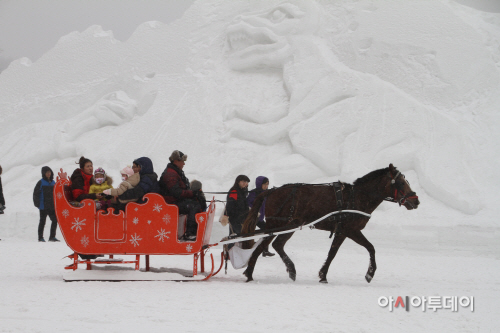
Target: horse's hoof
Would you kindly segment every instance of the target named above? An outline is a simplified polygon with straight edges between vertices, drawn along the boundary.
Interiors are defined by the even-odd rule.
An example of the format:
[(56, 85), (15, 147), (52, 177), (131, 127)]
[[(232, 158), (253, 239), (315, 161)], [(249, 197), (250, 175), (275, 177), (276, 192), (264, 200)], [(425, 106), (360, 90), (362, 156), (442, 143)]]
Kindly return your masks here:
[(246, 283), (253, 281), (253, 278), (249, 277), (248, 276)]
[(366, 273), (365, 278), (368, 283), (370, 283), (373, 278), (373, 276), (368, 274), (367, 275)]
[(294, 272), (289, 272), (289, 276), (294, 282), (296, 279), (296, 273)]
[(322, 280), (321, 278), (319, 282), (322, 283), (327, 284), (328, 282), (326, 278), (322, 278)]

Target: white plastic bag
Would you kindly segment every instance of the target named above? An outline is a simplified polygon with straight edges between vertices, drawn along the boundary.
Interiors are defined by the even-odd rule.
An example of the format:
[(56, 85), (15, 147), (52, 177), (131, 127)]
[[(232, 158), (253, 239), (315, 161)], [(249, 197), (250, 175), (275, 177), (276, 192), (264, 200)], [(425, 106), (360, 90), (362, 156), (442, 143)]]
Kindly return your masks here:
[(235, 243), (235, 244), (229, 251), (228, 250), (231, 263), (234, 269), (240, 269), (246, 267), (250, 258), (252, 254), (256, 248), (263, 240), (263, 238), (261, 238), (261, 239), (257, 241), (251, 249), (242, 249), (241, 247), (241, 243)]

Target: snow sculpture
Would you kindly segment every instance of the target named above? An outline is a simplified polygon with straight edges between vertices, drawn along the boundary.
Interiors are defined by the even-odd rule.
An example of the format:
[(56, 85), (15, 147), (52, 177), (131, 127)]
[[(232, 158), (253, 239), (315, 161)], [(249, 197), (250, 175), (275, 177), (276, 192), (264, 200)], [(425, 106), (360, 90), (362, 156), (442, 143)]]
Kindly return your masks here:
[[(329, 43), (318, 31), (325, 9), (314, 1), (289, 1), (267, 10), (240, 15), (227, 28), (226, 54), (230, 68), (244, 76), (251, 72), (266, 74), (274, 72), (278, 69), (282, 72), (283, 87), (289, 97), (288, 108), (278, 115), (249, 114), (247, 109), (233, 109), (226, 113), (224, 119), (227, 131), (223, 139), (237, 138), (268, 146), (288, 143), (297, 163), (307, 165), (311, 163), (328, 176), (338, 176), (349, 177), (392, 162), (404, 170), (416, 170), (420, 183), (430, 195), (452, 207), (471, 215), (481, 209), (479, 194), (470, 165), (466, 162), (474, 153), (474, 147), (456, 121), (436, 107), (424, 103), (379, 77), (352, 69), (340, 60)], [(420, 66), (428, 66), (434, 73), (439, 66), (430, 57), (428, 63)], [(281, 165), (286, 166), (290, 161), (290, 156), (282, 158)], [(449, 161), (463, 161), (455, 166)], [(406, 72), (412, 75), (412, 69), (409, 65)], [(415, 73), (415, 80), (420, 80)]]

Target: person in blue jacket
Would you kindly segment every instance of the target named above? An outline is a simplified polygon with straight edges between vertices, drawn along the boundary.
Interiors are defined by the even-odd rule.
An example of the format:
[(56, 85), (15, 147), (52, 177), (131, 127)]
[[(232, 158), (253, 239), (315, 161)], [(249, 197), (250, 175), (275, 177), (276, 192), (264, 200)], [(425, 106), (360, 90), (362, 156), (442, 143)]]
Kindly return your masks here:
[(44, 166), (41, 171), (42, 175), (42, 178), (36, 185), (33, 192), (33, 197), (34, 205), (39, 209), (40, 219), (38, 229), (38, 242), (46, 242), (43, 236), (47, 215), (52, 222), (50, 232), (49, 241), (54, 242), (60, 242), (56, 237), (57, 223), (57, 218), (55, 212), (53, 192), (55, 183), (53, 172), (49, 166)]

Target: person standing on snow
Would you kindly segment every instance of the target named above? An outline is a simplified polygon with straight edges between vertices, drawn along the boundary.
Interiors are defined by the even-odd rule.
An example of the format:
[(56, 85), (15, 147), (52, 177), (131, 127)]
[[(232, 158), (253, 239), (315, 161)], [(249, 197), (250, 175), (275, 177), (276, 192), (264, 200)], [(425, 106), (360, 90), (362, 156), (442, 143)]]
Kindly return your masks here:
[[(3, 193), (3, 188), (2, 186), (1, 177), (0, 178), (0, 214), (4, 214), (5, 205), (5, 201)], [(1, 176), (2, 173), (2, 168), (0, 165), (0, 176)]]
[(179, 214), (187, 214), (187, 223), (186, 232), (182, 237), (183, 240), (190, 241), (195, 241), (197, 233), (197, 225), (195, 217), (196, 214), (202, 211), (200, 204), (197, 198), (201, 190), (194, 191), (190, 188), (190, 184), (188, 179), (183, 172), (183, 168), (187, 159), (187, 155), (178, 150), (174, 150), (169, 158), (170, 161), (160, 177), (160, 183), (161, 193), (165, 200), (169, 204), (175, 204), (179, 209)]
[[(269, 185), (269, 178), (262, 176), (256, 177), (256, 188), (250, 192), (247, 199), (249, 207), (252, 208), (255, 199), (259, 194), (268, 189)], [(265, 198), (259, 211), (257, 226), (262, 230), (265, 230), (265, 224), (266, 226), (265, 217), (265, 204), (267, 199)], [(265, 257), (270, 257), (276, 254), (269, 252), (269, 246), (267, 245), (262, 254)]]
[(0, 214), (4, 214), (5, 204), (5, 199), (4, 199), (2, 183), (1, 180), (2, 168), (0, 165)]
[(41, 170), (42, 178), (35, 186), (33, 193), (33, 200), (35, 207), (39, 208), (40, 217), (38, 229), (38, 242), (45, 242), (43, 235), (45, 225), (47, 216), (48, 216), (52, 222), (50, 230), (49, 242), (59, 242), (59, 240), (55, 237), (57, 228), (57, 218), (55, 212), (53, 192), (55, 181), (53, 180), (54, 176), (53, 172), (50, 167), (44, 166)]
[(229, 191), (227, 197), (226, 211), (229, 218), (230, 228), (229, 234), (231, 235), (232, 233), (241, 234), (242, 226), (249, 212), (249, 208), (247, 200), (249, 179), (246, 175), (239, 175), (235, 180), (234, 184)]

